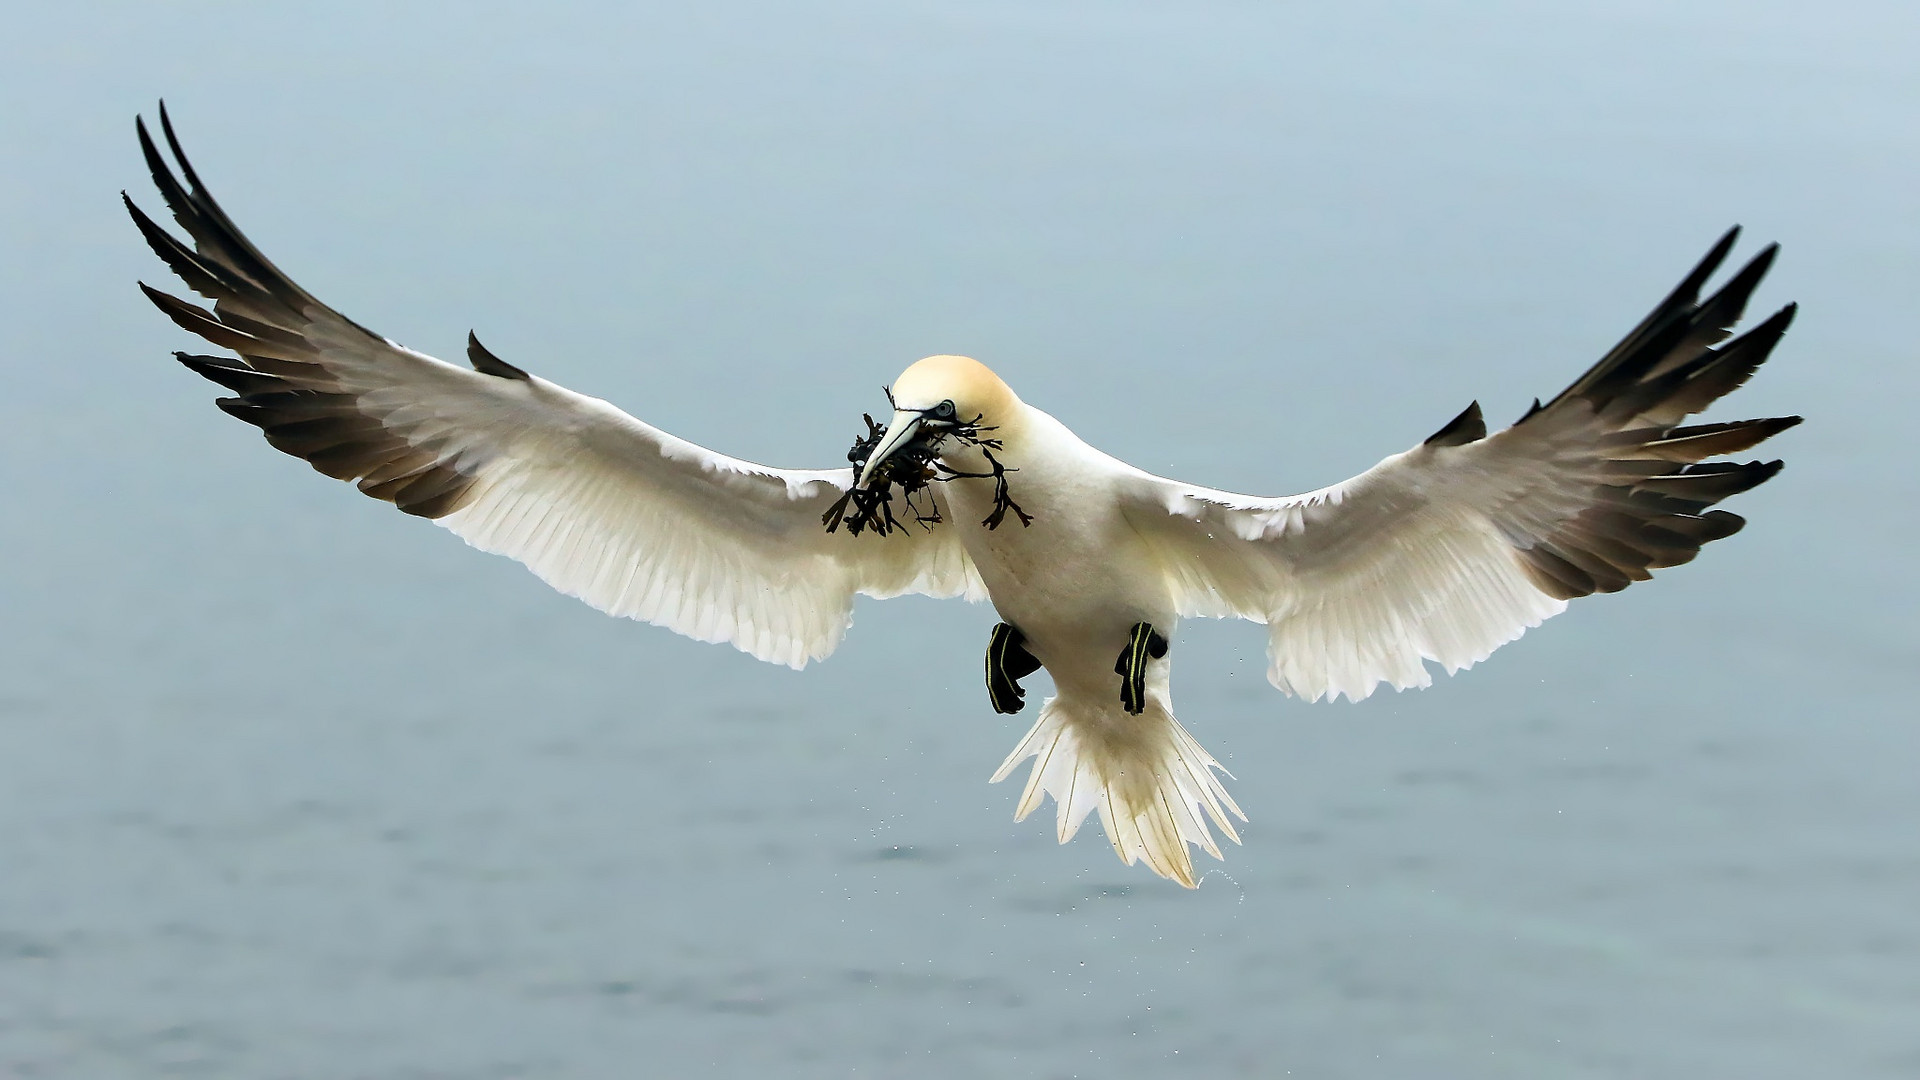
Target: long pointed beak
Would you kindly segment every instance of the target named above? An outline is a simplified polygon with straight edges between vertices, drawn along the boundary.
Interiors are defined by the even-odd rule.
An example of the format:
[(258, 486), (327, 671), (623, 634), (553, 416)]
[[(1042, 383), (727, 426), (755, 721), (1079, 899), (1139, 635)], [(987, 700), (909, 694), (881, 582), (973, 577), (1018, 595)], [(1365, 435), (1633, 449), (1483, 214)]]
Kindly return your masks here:
[(868, 458), (855, 485), (864, 488), (882, 462), (908, 443), (919, 433), (923, 420), (919, 413), (896, 410), (888, 427), (887, 433)]

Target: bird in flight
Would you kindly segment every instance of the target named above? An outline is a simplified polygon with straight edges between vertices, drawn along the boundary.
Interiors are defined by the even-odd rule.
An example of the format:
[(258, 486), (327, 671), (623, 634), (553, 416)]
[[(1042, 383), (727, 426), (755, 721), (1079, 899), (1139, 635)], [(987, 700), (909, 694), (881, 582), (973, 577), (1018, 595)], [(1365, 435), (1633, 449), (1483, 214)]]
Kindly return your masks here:
[(842, 469), (771, 469), (705, 449), (499, 359), (469, 335), (467, 369), (406, 348), (361, 326), (301, 289), (254, 247), (215, 202), (183, 154), (163, 106), (159, 117), (178, 175), (139, 120), (138, 139), (154, 181), (188, 244), (125, 201), (148, 245), (210, 309), (140, 285), (173, 322), (233, 355), (175, 354), (184, 366), (232, 391), (217, 406), (260, 429), (271, 445), (410, 514), (433, 520), (477, 548), (515, 558), (555, 588), (604, 610), (796, 668), (831, 654), (848, 628), (854, 595), (989, 599), (999, 616), (984, 661), (987, 701), (1000, 714), (1024, 709), (1022, 679), (1045, 667), (1057, 690), (992, 780), (1033, 759), (1015, 820), (1053, 799), (1062, 844), (1095, 812), (1118, 855), (1189, 887), (1198, 884), (1189, 847), (1221, 857), (1213, 830), (1236, 842), (1242, 813), (1220, 782), (1221, 767), (1173, 717), (1169, 646), (1179, 617), (1236, 617), (1267, 626), (1272, 684), (1308, 700), (1430, 685), (1429, 660), (1454, 673), (1588, 594), (1621, 590), (1741, 529), (1744, 519), (1713, 506), (1774, 476), (1782, 463), (1723, 461), (1800, 422), (1797, 416), (1688, 425), (1683, 421), (1748, 380), (1789, 326), (1793, 305), (1726, 341), (1776, 252), (1770, 245), (1703, 301), (1703, 287), (1735, 243), (1733, 229), (1640, 324), (1565, 390), (1492, 435), (1476, 401), (1421, 443), (1336, 486), (1281, 499), (1243, 495), (1160, 478), (1094, 449), (973, 358), (934, 355), (910, 365), (890, 387), (887, 423), (868, 422)]

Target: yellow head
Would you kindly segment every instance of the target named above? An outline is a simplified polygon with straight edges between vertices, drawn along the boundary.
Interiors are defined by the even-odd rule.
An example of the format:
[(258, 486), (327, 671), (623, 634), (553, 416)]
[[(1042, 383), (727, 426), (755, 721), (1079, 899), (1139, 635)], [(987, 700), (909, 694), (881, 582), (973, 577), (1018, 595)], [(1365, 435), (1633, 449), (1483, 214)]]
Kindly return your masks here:
[(1018, 400), (1009, 387), (987, 366), (967, 356), (939, 355), (925, 358), (909, 366), (893, 383), (891, 392), (897, 411), (930, 414), (950, 402), (959, 421), (971, 421), (978, 415), (983, 426), (994, 426), (1011, 418)]
[(863, 486), (882, 462), (891, 455), (918, 440), (937, 440), (946, 432), (964, 424), (999, 429), (998, 436), (1019, 421), (1021, 403), (1011, 389), (985, 365), (967, 356), (942, 355), (924, 358), (907, 368), (889, 389), (896, 409), (885, 436), (869, 457), (858, 481)]

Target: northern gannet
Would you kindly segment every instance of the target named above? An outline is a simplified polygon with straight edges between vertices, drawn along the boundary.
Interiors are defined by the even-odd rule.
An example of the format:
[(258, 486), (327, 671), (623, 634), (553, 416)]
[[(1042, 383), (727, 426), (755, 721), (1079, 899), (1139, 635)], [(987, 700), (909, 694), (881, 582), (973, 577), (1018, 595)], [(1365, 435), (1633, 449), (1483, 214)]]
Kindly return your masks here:
[(138, 121), (139, 141), (156, 185), (192, 246), (175, 239), (122, 195), (148, 245), (212, 310), (140, 286), (175, 323), (239, 357), (174, 354), (186, 367), (235, 392), (216, 403), (319, 471), (445, 527), (475, 547), (517, 559), (555, 588), (599, 608), (798, 669), (833, 652), (849, 625), (853, 595), (987, 598), (999, 614), (985, 660), (989, 703), (1003, 714), (1024, 708), (1019, 679), (1045, 666), (1058, 690), (992, 780), (1034, 758), (1015, 820), (1053, 798), (1062, 844), (1096, 811), (1118, 855), (1192, 888), (1197, 883), (1188, 845), (1221, 857), (1208, 823), (1238, 843), (1231, 817), (1246, 818), (1214, 774), (1222, 769), (1172, 715), (1169, 642), (1179, 617), (1238, 617), (1267, 625), (1273, 685), (1309, 699), (1430, 685), (1429, 660), (1454, 673), (1585, 595), (1619, 590), (1740, 529), (1744, 519), (1710, 507), (1775, 475), (1781, 462), (1720, 462), (1799, 422), (1797, 416), (1686, 426), (1680, 422), (1747, 381), (1788, 327), (1793, 305), (1722, 346), (1776, 252), (1770, 245), (1704, 302), (1698, 295), (1737, 237), (1731, 230), (1656, 309), (1575, 383), (1492, 436), (1476, 402), (1423, 442), (1343, 483), (1295, 497), (1261, 499), (1155, 477), (1091, 447), (973, 358), (935, 355), (910, 365), (891, 386), (892, 417), (856, 444), (847, 469), (780, 470), (717, 454), (505, 362), (468, 337), (470, 371), (398, 345), (325, 306), (274, 267), (219, 208), (182, 153), (163, 107), (160, 122), (184, 185)]

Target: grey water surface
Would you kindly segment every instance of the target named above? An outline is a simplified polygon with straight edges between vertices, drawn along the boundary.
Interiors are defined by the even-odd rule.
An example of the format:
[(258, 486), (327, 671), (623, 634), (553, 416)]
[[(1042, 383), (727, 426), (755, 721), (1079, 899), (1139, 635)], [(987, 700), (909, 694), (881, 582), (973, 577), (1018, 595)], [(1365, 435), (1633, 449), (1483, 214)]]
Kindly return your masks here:
[[(1920, 842), (1914, 312), (1920, 296), (1920, 10), (1909, 4), (723, 3), (692, 4), (47, 4), (8, 13), (0, 66), (0, 1076), (44, 1078), (918, 1077), (1920, 1077)], [(1788, 470), (1733, 504), (1751, 527), (1652, 583), (1589, 601), (1432, 690), (1310, 706), (1267, 687), (1259, 627), (1193, 622), (1179, 628), (1176, 706), (1253, 820), (1196, 893), (1119, 864), (1095, 827), (1059, 848), (1046, 818), (1010, 821), (1017, 785), (984, 783), (1031, 718), (994, 716), (978, 677), (991, 609), (916, 599), (863, 603), (838, 655), (799, 674), (595, 612), (270, 450), (167, 355), (191, 344), (133, 289), (166, 278), (116, 204), (120, 188), (154, 211), (131, 120), (164, 95), (202, 175), (261, 246), (308, 289), (392, 338), (455, 358), (470, 326), (502, 357), (724, 452), (793, 467), (837, 462), (891, 377), (921, 354), (969, 352), (1098, 446), (1158, 473), (1274, 495), (1331, 484), (1424, 437), (1477, 397), (1499, 421), (1561, 387), (1634, 323), (1730, 223), (1785, 248), (1753, 314), (1798, 299), (1802, 316), (1768, 367), (1714, 416), (1807, 415), (1767, 448)]]

